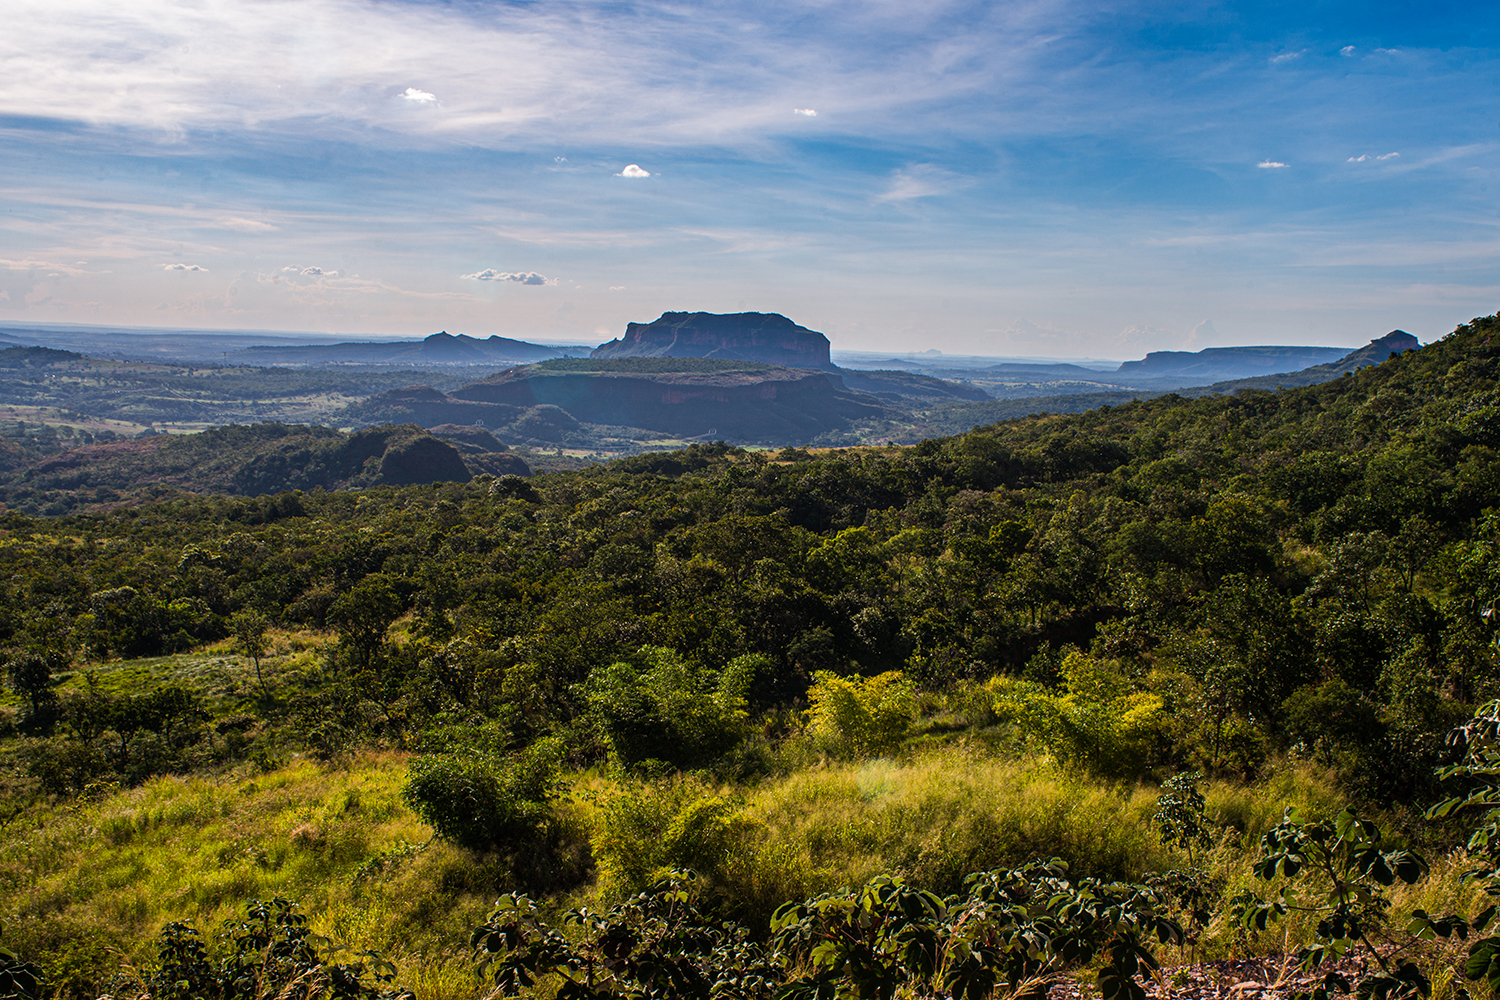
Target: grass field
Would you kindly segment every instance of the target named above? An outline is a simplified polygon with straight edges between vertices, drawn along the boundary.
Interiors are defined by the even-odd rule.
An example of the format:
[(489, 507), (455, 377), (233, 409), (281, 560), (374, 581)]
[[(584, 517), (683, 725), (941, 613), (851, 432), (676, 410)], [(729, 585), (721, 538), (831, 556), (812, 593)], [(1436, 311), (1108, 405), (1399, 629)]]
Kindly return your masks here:
[[(369, 752), (341, 762), (295, 759), (263, 773), (248, 764), (210, 777), (162, 778), (16, 819), (0, 833), (0, 913), (8, 943), (47, 957), (54, 977), (77, 990), (152, 959), (152, 937), (167, 920), (186, 919), (207, 930), (236, 915), (249, 899), (280, 896), (302, 902), (316, 931), (359, 948), (376, 947), (402, 967), (401, 979), (425, 1000), (473, 996), (480, 992), (466, 949), (468, 931), (509, 883), (503, 863), (437, 841), (400, 798), (408, 758), (395, 752)], [(576, 776), (559, 810), (590, 846), (600, 876), (554, 898), (549, 908), (606, 903), (673, 866), (693, 866), (740, 905), (753, 927), (783, 900), (856, 886), (876, 874), (892, 873), (943, 891), (958, 890), (966, 873), (1056, 854), (1080, 873), (1137, 878), (1182, 862), (1157, 842), (1149, 822), (1156, 791), (1141, 786), (1104, 784), (1039, 762), (995, 757), (975, 745), (930, 749), (910, 759), (819, 765), (737, 788), (688, 777), (656, 782), (629, 781), (592, 771)], [(1219, 833), (1206, 865), (1225, 878), (1227, 895), (1249, 885), (1248, 863), (1258, 837), (1293, 802), (1319, 815), (1338, 808), (1327, 779), (1312, 770), (1289, 768), (1254, 786), (1211, 783), (1205, 790)], [(1406, 892), (1400, 903), (1439, 911), (1459, 900), (1456, 862), (1442, 862), (1431, 882)], [(1245, 953), (1246, 942), (1220, 920), (1199, 950), (1203, 954)], [(1272, 952), (1294, 942), (1302, 931), (1294, 924), (1252, 947)]]

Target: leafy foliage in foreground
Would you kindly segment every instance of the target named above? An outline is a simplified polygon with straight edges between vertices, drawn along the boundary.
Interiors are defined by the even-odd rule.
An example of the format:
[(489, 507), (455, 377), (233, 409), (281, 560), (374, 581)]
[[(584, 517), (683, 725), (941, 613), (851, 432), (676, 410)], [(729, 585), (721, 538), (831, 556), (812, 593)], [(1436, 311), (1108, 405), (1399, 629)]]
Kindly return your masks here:
[(330, 957), (344, 948), (311, 932), (297, 905), (280, 898), (268, 902), (252, 901), (243, 920), (225, 926), (219, 935), (228, 948), (221, 959), (214, 961), (195, 927), (175, 921), (163, 928), (158, 939), (158, 963), (146, 985), (151, 1000), (257, 1000), (270, 996), (295, 996), (312, 1000), (415, 1000), (411, 992), (388, 987), (397, 970), (373, 951), (358, 956), (365, 960), (339, 964)]
[(769, 945), (755, 944), (746, 929), (710, 915), (690, 873), (676, 873), (601, 915), (575, 909), (564, 918), (583, 932), (576, 942), (542, 922), (534, 903), (525, 896), (506, 895), (471, 939), (485, 969), (505, 996), (516, 996), (548, 977), (556, 978), (558, 998), (598, 1000), (609, 997), (757, 1000), (889, 1000), (901, 986), (948, 995), (955, 1000), (982, 1000), (1003, 984), (1015, 997), (1036, 999), (1064, 975), (1104, 959), (1097, 981), (1105, 1000), (1139, 1000), (1144, 994), (1138, 978), (1155, 966), (1152, 944), (1181, 941), (1181, 928), (1159, 912), (1159, 902), (1149, 888), (1086, 880), (1070, 883), (1065, 866), (1055, 860), (1018, 869), (973, 875), (967, 896), (946, 900), (891, 878), (879, 878), (859, 890), (783, 906), (773, 918)]

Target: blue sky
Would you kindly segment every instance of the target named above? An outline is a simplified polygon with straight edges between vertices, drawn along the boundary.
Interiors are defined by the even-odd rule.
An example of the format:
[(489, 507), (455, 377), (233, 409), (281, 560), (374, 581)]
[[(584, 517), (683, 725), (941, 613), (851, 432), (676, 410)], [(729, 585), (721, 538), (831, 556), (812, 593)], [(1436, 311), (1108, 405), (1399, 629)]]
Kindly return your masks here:
[(1149, 350), (1265, 343), (1359, 344), (1399, 326), (1428, 341), (1500, 304), (1500, 13), (1490, 5), (1312, 2), (1259, 4), (862, 2), (363, 2), (359, 0), (134, 0), (130, 3), (10, 0), (0, 53), (0, 320), (422, 336), (437, 330), (577, 342), (607, 339), (668, 309), (779, 311), (830, 336), (836, 349), (1134, 358)]

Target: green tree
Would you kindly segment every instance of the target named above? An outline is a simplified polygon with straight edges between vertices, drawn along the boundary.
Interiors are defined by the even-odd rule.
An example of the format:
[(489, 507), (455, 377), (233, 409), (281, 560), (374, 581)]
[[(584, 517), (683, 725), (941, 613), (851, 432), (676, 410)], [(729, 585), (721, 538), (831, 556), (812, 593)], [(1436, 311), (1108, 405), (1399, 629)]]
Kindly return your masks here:
[(238, 645), (242, 653), (252, 658), (258, 681), (264, 696), (270, 696), (261, 669), (261, 658), (267, 650), (267, 633), (269, 626), (269, 620), (257, 610), (248, 609), (236, 613), (231, 619), (231, 627)]

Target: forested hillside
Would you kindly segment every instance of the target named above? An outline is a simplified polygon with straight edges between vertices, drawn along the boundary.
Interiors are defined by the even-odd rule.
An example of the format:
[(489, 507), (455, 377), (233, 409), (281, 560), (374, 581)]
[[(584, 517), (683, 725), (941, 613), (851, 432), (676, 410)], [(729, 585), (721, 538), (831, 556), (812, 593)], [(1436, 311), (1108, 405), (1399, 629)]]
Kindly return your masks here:
[[(334, 912), (347, 895), (403, 909), (378, 936), (437, 962), (411, 942), (475, 917), (474, 900), (521, 888), (556, 901), (617, 902), (669, 870), (692, 868), (760, 941), (776, 903), (846, 888), (885, 870), (913, 889), (966, 894), (965, 874), (1060, 855), (1078, 877), (1139, 880), (1176, 866), (1203, 873), (1204, 948), (1261, 950), (1227, 924), (1230, 896), (1250, 885), (1245, 857), (1288, 799), (1331, 818), (1341, 803), (1377, 813), (1402, 845), (1441, 855), (1459, 832), (1421, 815), (1444, 794), (1434, 769), (1461, 754), (1443, 736), (1499, 691), (1494, 608), (1500, 586), (1500, 318), (1485, 317), (1434, 344), (1318, 386), (1188, 400), (1169, 396), (1081, 413), (1015, 420), (908, 447), (757, 453), (708, 444), (570, 473), (244, 499), (184, 496), (96, 515), (0, 520), (0, 633), (17, 697), (0, 711), (10, 804), (17, 811), (0, 854), (0, 921), (25, 952), (58, 956), (85, 903), (37, 873), (59, 871), (46, 839), (82, 835), (84, 802), (133, 817), (108, 850), (147, 841), (149, 800), (105, 797), (165, 795), (155, 775), (221, 774), (258, 789), (315, 760), (341, 774), (374, 753), (410, 755), (386, 806), (437, 831), (436, 847), (328, 840), (370, 803), (286, 842), (323, 860), (292, 887)], [(1210, 789), (1214, 863), (1196, 861), (1187, 840), (1157, 842), (1134, 789), (1196, 770)], [(107, 917), (118, 945), (144, 957), (157, 902)], [(61, 958), (79, 985), (100, 983), (107, 955)], [(222, 913), (232, 897), (179, 894), (180, 915)], [(1077, 964), (1136, 974), (1100, 941)], [(825, 911), (782, 915), (811, 935)], [(1043, 815), (1003, 814), (1022, 791)], [(1311, 917), (1289, 941), (1317, 938)]]

